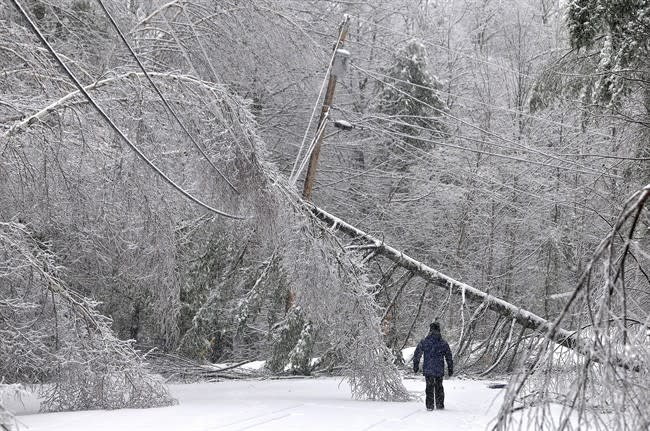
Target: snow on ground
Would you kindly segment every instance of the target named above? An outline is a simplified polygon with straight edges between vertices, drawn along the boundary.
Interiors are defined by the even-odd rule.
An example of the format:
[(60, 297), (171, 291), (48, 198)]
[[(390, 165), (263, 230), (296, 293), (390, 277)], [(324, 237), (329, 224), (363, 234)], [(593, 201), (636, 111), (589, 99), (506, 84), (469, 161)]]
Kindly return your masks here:
[[(348, 383), (338, 378), (319, 378), (314, 379), (258, 380), (242, 380), (169, 386), (172, 392), (179, 402), (176, 406), (152, 409), (128, 409), (109, 411), (104, 410), (39, 414), (23, 414), (18, 417), (20, 430), (41, 431), (115, 431), (161, 431), (310, 430), (329, 430), (362, 431), (433, 429), (440, 431), (484, 430), (496, 414), (501, 401), (503, 390), (488, 389), (488, 381), (474, 381), (453, 378), (445, 381), (446, 409), (427, 412), (422, 401), (396, 403), (352, 400)], [(422, 377), (404, 380), (408, 389), (423, 397), (425, 385)], [(36, 405), (28, 400), (23, 409), (33, 412)]]

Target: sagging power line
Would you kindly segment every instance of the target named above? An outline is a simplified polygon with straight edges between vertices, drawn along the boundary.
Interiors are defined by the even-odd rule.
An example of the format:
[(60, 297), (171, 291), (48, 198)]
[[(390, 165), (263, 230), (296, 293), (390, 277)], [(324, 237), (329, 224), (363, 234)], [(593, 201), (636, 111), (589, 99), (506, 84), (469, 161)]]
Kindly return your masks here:
[(185, 190), (177, 184), (153, 163), (125, 134), (112, 120), (90, 95), (72, 72), (47, 40), (20, 3), (16, 0), (12, 0), (12, 2), (29, 25), (31, 29), (36, 35), (66, 74), (91, 105), (118, 135), (136, 154), (140, 158), (166, 182), (186, 198), (198, 205), (214, 213), (228, 218), (237, 219), (244, 219), (245, 217), (228, 213), (214, 208), (200, 200)]
[(166, 108), (174, 118), (191, 141), (201, 154), (211, 166), (228, 185), (232, 190), (239, 194), (238, 190), (212, 161), (201, 146), (180, 119), (176, 112), (168, 102), (156, 84), (155, 84), (137, 55), (127, 40), (120, 28), (104, 4), (102, 0), (97, 0), (98, 3), (123, 42), (128, 49), (130, 53), (150, 84), (153, 88), (163, 103)]

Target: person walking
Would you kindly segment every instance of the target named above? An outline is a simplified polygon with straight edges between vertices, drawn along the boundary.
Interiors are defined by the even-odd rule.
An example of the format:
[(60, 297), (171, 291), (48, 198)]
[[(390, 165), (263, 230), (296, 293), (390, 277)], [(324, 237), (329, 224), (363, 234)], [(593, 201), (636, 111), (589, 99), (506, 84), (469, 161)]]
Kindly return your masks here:
[(447, 342), (442, 338), (439, 323), (433, 321), (430, 325), (429, 335), (419, 342), (416, 348), (413, 359), (413, 369), (416, 374), (419, 369), (420, 358), (424, 355), (424, 360), (422, 369), (426, 380), (425, 401), (426, 407), (429, 412), (435, 409), (444, 409), (444, 390), (443, 386), (444, 366), (446, 360), (449, 377), (453, 375), (453, 360), (451, 351)]

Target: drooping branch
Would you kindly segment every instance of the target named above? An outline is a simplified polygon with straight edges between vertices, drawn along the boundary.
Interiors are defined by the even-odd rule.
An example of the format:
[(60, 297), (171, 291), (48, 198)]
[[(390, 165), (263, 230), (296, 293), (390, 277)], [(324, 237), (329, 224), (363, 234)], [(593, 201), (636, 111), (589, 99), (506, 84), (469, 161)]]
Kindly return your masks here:
[[(77, 89), (52, 102), (47, 106), (15, 123), (4, 134), (4, 138), (9, 138), (23, 131), (31, 125), (38, 121), (43, 121), (49, 115), (56, 110), (66, 106), (67, 102), (83, 97), (81, 90)], [(150, 76), (158, 78), (162, 80), (177, 80), (201, 86), (209, 90), (213, 90), (216, 85), (201, 80), (192, 76), (169, 73), (147, 72)], [(96, 90), (107, 85), (128, 79), (141, 78), (145, 76), (143, 72), (127, 72), (127, 73), (97, 81), (84, 87), (86, 91)]]
[[(650, 400), (648, 367), (650, 356), (647, 340), (648, 334), (647, 279), (641, 277), (646, 271), (642, 265), (647, 265), (647, 258), (637, 260), (638, 267), (624, 268), (626, 257), (636, 241), (646, 246), (647, 206), (650, 201), (650, 183), (626, 200), (610, 231), (595, 250), (576, 286), (554, 324), (559, 325), (570, 319), (584, 335), (577, 341), (590, 349), (585, 361), (577, 361), (569, 356), (554, 355), (548, 343), (534, 343), (523, 352), (530, 366), (517, 371), (508, 386), (494, 430), (520, 430), (520, 423), (543, 424), (539, 429), (577, 429), (612, 430), (649, 429), (650, 415), (647, 406)], [(630, 328), (629, 305), (625, 298), (634, 291), (637, 328)], [(551, 413), (555, 403), (565, 406)], [(630, 287), (630, 281), (638, 282)], [(599, 363), (597, 367), (592, 366), (595, 361)]]
[(209, 211), (227, 218), (238, 219), (243, 219), (244, 217), (222, 211), (211, 206), (196, 197), (183, 188), (173, 180), (164, 172), (148, 157), (141, 150), (109, 116), (106, 112), (88, 92), (44, 35), (20, 3), (16, 0), (12, 1), (33, 32), (45, 47), (68, 78), (72, 81), (79, 91), (104, 121), (141, 160), (174, 190), (195, 204)]

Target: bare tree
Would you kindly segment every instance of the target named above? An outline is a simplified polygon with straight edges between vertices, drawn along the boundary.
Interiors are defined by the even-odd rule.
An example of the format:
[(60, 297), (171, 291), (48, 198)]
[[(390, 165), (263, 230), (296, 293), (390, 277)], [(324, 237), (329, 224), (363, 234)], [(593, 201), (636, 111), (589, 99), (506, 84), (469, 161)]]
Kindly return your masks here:
[(561, 430), (584, 429), (646, 429), (650, 424), (650, 416), (647, 411), (650, 355), (647, 338), (650, 331), (650, 302), (648, 270), (649, 258), (643, 247), (647, 241), (643, 232), (649, 227), (647, 203), (650, 196), (650, 184), (631, 196), (625, 203), (622, 211), (608, 235), (602, 241), (563, 310), (554, 322), (553, 328), (571, 321), (578, 326), (575, 335), (586, 339), (590, 355), (586, 357), (577, 356), (557, 348), (548, 338), (542, 339), (524, 354), (525, 363), (510, 384), (495, 429), (522, 429), (524, 423), (534, 423), (537, 429)]

